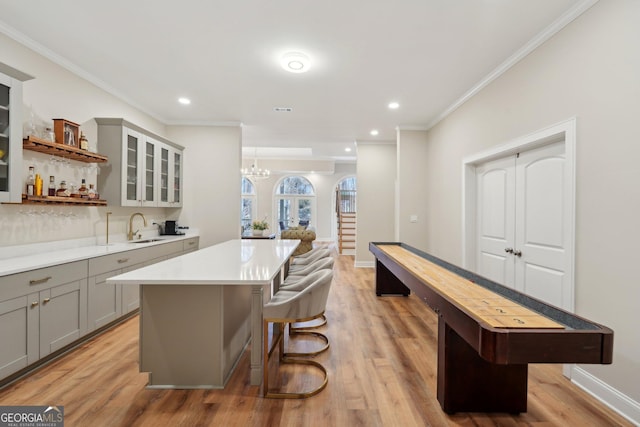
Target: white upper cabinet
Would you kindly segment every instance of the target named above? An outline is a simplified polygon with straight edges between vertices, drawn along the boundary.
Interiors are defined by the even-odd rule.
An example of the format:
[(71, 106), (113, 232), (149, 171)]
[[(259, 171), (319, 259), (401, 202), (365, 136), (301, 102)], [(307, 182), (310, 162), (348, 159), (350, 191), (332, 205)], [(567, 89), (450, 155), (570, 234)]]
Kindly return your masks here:
[[(182, 191), (181, 165), (183, 147), (177, 145), (122, 119), (97, 118), (98, 130), (98, 143), (100, 151), (110, 157), (110, 165), (98, 175), (98, 192), (111, 204), (119, 204), (123, 206), (146, 207), (180, 207)], [(179, 160), (176, 168), (176, 159)], [(178, 173), (176, 180), (176, 169)]]
[(33, 78), (0, 62), (0, 202), (20, 202), (22, 195), (22, 180), (21, 176), (22, 166), (22, 116), (21, 112), (22, 104), (22, 82)]
[(161, 144), (159, 152), (158, 173), (158, 206), (167, 207), (182, 207), (182, 175), (183, 163), (182, 150), (165, 144)]

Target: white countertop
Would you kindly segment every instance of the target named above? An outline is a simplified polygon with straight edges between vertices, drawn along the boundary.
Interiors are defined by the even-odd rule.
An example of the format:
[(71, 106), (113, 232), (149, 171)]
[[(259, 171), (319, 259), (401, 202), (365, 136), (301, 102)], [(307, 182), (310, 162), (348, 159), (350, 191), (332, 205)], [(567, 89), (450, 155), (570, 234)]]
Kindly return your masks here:
[(164, 261), (107, 279), (107, 283), (128, 284), (183, 285), (214, 285), (218, 284), (233, 285), (267, 285), (280, 272), (281, 268), (291, 255), (300, 242), (299, 240), (259, 239), (237, 239), (228, 241)]
[[(117, 253), (190, 238), (199, 236), (193, 232), (188, 232), (184, 235), (172, 236), (167, 235), (152, 237), (158, 241), (146, 243), (123, 242), (106, 245), (89, 244), (88, 241), (79, 241), (74, 244), (65, 244), (58, 242), (53, 242), (38, 244), (33, 244), (29, 255), (23, 255), (21, 250), (16, 249), (17, 256), (0, 258), (0, 277), (46, 267)], [(10, 247), (5, 249), (9, 251)]]

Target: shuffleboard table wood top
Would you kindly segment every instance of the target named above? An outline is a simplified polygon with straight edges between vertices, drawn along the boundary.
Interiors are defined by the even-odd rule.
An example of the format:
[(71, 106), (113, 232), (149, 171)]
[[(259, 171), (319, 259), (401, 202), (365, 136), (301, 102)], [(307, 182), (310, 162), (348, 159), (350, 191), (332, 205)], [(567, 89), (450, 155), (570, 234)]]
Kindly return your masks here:
[(564, 329), (564, 326), (507, 298), (501, 296), (425, 259), (414, 253), (398, 245), (378, 245), (379, 249), (397, 262), (403, 265), (414, 275), (434, 287), (441, 293), (457, 303), (478, 320), (483, 322), (494, 328), (537, 329)]

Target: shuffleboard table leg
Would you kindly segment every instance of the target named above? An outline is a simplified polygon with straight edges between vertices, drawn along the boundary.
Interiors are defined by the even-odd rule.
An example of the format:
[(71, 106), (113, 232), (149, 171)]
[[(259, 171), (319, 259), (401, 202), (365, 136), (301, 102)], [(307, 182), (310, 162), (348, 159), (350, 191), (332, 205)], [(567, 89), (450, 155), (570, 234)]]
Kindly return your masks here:
[(438, 348), (437, 397), (443, 410), (449, 414), (457, 412), (499, 412), (514, 413), (527, 412), (527, 388), (528, 364), (499, 365), (488, 362), (480, 357), (476, 351), (453, 329), (440, 316), (439, 321)]
[(375, 277), (376, 291), (376, 296), (389, 295), (399, 295), (408, 296), (410, 292), (409, 288), (404, 285), (401, 280), (382, 263), (378, 260), (376, 260), (376, 273)]

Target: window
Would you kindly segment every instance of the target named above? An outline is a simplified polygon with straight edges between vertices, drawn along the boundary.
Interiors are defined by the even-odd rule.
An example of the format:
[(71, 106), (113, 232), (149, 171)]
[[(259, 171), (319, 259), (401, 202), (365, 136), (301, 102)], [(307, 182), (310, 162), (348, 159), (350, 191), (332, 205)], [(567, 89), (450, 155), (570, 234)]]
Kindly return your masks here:
[(254, 184), (247, 178), (243, 176), (241, 183), (241, 225), (243, 230), (248, 228), (251, 224), (255, 216), (256, 206), (256, 193)]
[(315, 207), (315, 191), (313, 186), (306, 178), (299, 176), (290, 176), (283, 179), (276, 189), (277, 220), (281, 230), (292, 226), (301, 225), (311, 225), (314, 219)]

